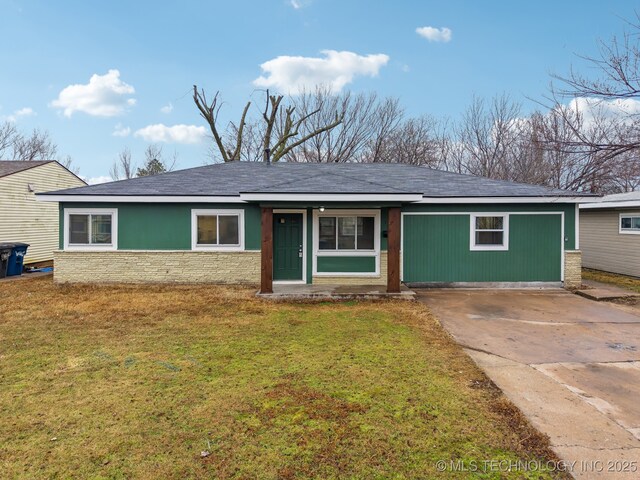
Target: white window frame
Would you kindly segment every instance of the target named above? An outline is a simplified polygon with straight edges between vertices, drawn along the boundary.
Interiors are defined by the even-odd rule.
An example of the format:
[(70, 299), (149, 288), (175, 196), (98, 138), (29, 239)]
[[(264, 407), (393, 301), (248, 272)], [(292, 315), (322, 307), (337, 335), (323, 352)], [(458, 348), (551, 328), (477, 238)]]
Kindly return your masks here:
[(640, 229), (622, 229), (622, 219), (626, 217), (632, 218), (635, 217), (640, 217), (640, 212), (626, 212), (621, 214), (620, 212), (618, 222), (619, 234), (628, 235), (640, 235)]
[[(474, 213), (470, 215), (470, 251), (509, 251), (509, 214), (505, 213)], [(499, 230), (483, 230), (486, 231), (503, 231), (503, 245), (490, 245), (476, 244), (476, 221), (478, 217), (503, 217), (503, 229)]]
[[(380, 277), (380, 222), (381, 215), (380, 210), (374, 209), (355, 209), (345, 210), (339, 209), (325, 210), (323, 213), (314, 208), (313, 215), (313, 276), (338, 277)], [(371, 250), (319, 250), (319, 217), (352, 217), (364, 216), (374, 217), (374, 248)], [(317, 257), (327, 257), (375, 257), (375, 272), (317, 272)]]
[[(94, 251), (117, 250), (118, 236), (118, 210), (111, 208), (64, 208), (63, 240), (64, 250), (69, 251)], [(69, 239), (70, 215), (111, 215), (111, 244), (70, 244)], [(89, 240), (91, 237), (91, 220), (89, 220)]]
[[(244, 251), (244, 209), (191, 209), (191, 228), (192, 250), (197, 251)], [(239, 243), (231, 245), (221, 245), (197, 244), (197, 216), (215, 216), (238, 216), (238, 237)]]

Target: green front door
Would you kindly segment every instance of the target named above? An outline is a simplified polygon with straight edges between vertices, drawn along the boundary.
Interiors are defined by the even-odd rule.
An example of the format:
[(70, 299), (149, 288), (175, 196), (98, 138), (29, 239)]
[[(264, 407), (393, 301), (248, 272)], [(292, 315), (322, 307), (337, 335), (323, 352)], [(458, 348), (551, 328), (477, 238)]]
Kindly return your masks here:
[(273, 217), (274, 219), (273, 236), (273, 280), (302, 280), (303, 262), (302, 252), (303, 244), (303, 215), (299, 213), (275, 213)]

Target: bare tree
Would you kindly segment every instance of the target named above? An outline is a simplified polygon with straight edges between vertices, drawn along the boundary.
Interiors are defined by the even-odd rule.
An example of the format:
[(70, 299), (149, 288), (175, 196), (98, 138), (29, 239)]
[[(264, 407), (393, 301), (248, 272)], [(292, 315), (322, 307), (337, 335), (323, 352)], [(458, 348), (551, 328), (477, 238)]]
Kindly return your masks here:
[(515, 102), (506, 94), (491, 99), (490, 103), (475, 96), (472, 103), (464, 113), (461, 121), (454, 126), (453, 139), (458, 145), (456, 164), (459, 172), (499, 179), (506, 179), (510, 178), (509, 164), (519, 152), (515, 149), (517, 139), (522, 127), (519, 103)]
[(11, 149), (16, 139), (19, 135), (14, 123), (9, 121), (4, 121), (0, 126), (0, 158), (5, 158), (5, 152)]
[(165, 159), (164, 156), (162, 147), (157, 145), (152, 144), (147, 147), (144, 154), (145, 158), (143, 165), (136, 170), (136, 176), (138, 177), (155, 175), (171, 171), (174, 169), (177, 161), (177, 154), (175, 151), (170, 159)]
[(330, 124), (335, 118), (336, 112), (340, 112), (343, 121), (334, 128), (318, 133), (305, 142), (297, 149), (291, 150), (286, 157), (287, 161), (310, 162), (336, 162), (361, 161), (366, 155), (369, 143), (374, 133), (375, 121), (380, 109), (380, 103), (375, 93), (353, 95), (349, 91), (338, 95), (332, 93), (328, 87), (318, 87), (313, 91), (307, 91), (292, 100), (301, 115), (305, 116), (316, 111), (301, 127), (302, 135), (306, 136), (321, 129), (323, 125)]
[(48, 132), (34, 129), (30, 136), (25, 136), (19, 133), (14, 137), (12, 147), (12, 158), (15, 160), (29, 161), (40, 160), (48, 160), (55, 159), (57, 154), (57, 146), (51, 138)]
[(118, 154), (118, 159), (113, 164), (109, 172), (112, 179), (113, 180), (129, 179), (135, 176), (136, 167), (132, 161), (130, 148), (126, 147)]
[[(342, 118), (337, 112), (332, 122), (306, 134), (302, 133), (302, 126), (319, 111), (314, 111), (304, 114), (296, 115), (296, 108), (295, 104), (283, 105), (283, 95), (270, 95), (267, 90), (265, 106), (261, 116), (264, 123), (264, 128), (262, 138), (262, 147), (264, 151), (270, 151), (272, 161), (276, 162), (287, 155), (291, 151), (315, 136), (334, 128), (342, 122)], [(226, 162), (240, 160), (244, 138), (244, 131), (251, 102), (247, 102), (238, 124), (231, 124), (231, 131), (235, 131), (234, 143), (225, 145), (223, 136), (220, 132), (218, 124), (218, 116), (221, 106), (219, 102), (219, 91), (214, 95), (213, 99), (208, 100), (204, 90), (194, 85), (193, 99), (201, 115), (207, 122), (211, 131), (221, 159)], [(282, 117), (281, 128), (277, 128), (278, 119)], [(273, 137), (277, 131), (277, 138)], [(231, 138), (228, 134), (227, 141)]]

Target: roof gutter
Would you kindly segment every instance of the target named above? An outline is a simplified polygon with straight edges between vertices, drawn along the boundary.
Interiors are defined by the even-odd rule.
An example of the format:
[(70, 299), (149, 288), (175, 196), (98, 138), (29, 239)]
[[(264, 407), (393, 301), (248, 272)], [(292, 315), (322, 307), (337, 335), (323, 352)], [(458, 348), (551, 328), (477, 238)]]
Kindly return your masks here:
[(591, 196), (583, 197), (579, 196), (512, 196), (508, 197), (424, 197), (416, 203), (423, 204), (467, 204), (471, 203), (476, 204), (509, 204), (532, 203), (584, 203), (588, 198), (590, 202), (595, 197)]
[(238, 196), (188, 196), (148, 195), (144, 196), (124, 195), (91, 195), (69, 194), (50, 194), (42, 193), (35, 196), (38, 201), (49, 202), (84, 202), (107, 203), (111, 202), (116, 203), (214, 203), (247, 203), (243, 200)]
[(584, 203), (580, 205), (579, 209), (595, 209), (618, 208), (636, 208), (640, 207), (640, 200), (635, 200), (633, 201), (628, 201), (606, 202)]
[(250, 202), (289, 201), (303, 201), (346, 202), (360, 201), (367, 202), (393, 202), (397, 201), (404, 202), (418, 202), (423, 198), (422, 194), (410, 193), (389, 194), (387, 193), (353, 193), (333, 194), (311, 193), (240, 193), (240, 199)]

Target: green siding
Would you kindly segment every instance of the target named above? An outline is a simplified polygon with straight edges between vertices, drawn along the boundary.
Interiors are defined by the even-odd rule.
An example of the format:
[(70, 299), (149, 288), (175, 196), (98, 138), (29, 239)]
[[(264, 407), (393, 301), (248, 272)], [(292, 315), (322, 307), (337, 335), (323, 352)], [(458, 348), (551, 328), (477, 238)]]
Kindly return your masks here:
[[(560, 215), (520, 215), (513, 213), (509, 219), (509, 251), (470, 251), (470, 215), (405, 215), (403, 235), (403, 282), (512, 282), (535, 281), (561, 281), (561, 228)], [(485, 207), (486, 211), (496, 211)]]
[(325, 256), (317, 257), (317, 271), (320, 273), (375, 273), (375, 257), (357, 257), (337, 256), (333, 257)]
[(471, 204), (450, 205), (446, 204), (434, 205), (420, 205), (422, 204), (405, 205), (402, 209), (402, 213), (427, 212), (492, 212), (497, 213), (504, 212), (508, 213), (523, 212), (560, 212), (564, 213), (565, 224), (564, 229), (565, 240), (564, 245), (565, 250), (575, 250), (575, 203), (547, 203), (545, 204)]
[[(118, 250), (191, 250), (191, 209), (243, 209), (245, 218), (245, 250), (259, 250), (261, 238), (260, 208), (255, 205), (244, 205), (230, 204), (216, 205), (212, 204), (142, 203), (75, 203), (65, 202), (61, 207), (61, 224), (63, 216), (63, 208), (116, 208), (118, 212)], [(61, 227), (60, 244), (62, 249), (62, 231)]]

